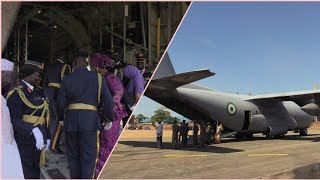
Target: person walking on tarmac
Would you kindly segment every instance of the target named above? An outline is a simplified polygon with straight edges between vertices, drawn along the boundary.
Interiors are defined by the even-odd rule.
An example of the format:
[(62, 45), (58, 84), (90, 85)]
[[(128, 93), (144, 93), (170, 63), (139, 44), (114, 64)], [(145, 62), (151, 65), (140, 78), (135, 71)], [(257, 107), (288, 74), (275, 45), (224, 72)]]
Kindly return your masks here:
[(210, 123), (210, 122), (207, 123), (206, 132), (206, 143), (207, 147), (209, 145), (211, 145), (211, 141), (212, 131), (212, 127)]
[[(52, 140), (52, 143), (56, 135), (59, 124), (59, 120), (57, 118), (57, 100), (59, 92), (61, 85), (61, 81), (63, 77), (71, 73), (71, 69), (69, 65), (64, 63), (64, 62), (61, 58), (57, 58), (56, 61), (49, 65), (46, 69), (43, 81), (42, 86), (49, 100), (50, 105), (51, 119), (50, 128), (52, 136), (51, 142)], [(51, 147), (52, 151), (56, 153), (63, 153), (63, 152), (60, 148), (61, 131), (58, 132), (56, 147), (55, 146), (53, 150), (52, 144)]]
[(94, 176), (95, 167), (97, 155), (97, 140), (98, 130), (101, 129), (101, 125), (97, 111), (97, 108), (100, 103), (100, 98), (104, 108), (103, 112), (108, 122), (105, 123), (104, 130), (111, 128), (113, 119), (113, 102), (111, 94), (107, 86), (106, 80), (99, 74), (95, 72), (92, 72), (88, 66), (88, 52), (80, 51), (72, 55), (74, 72), (67, 76), (62, 81), (61, 88), (59, 92), (58, 103), (58, 117), (60, 121), (65, 114), (63, 129), (65, 133), (67, 156), (71, 178), (81, 179), (79, 178), (92, 179)]
[(179, 125), (178, 125), (176, 120), (174, 120), (172, 127), (172, 145), (174, 149), (177, 149), (178, 145), (178, 141), (179, 143), (178, 139), (179, 129)]
[(193, 132), (193, 145), (198, 145), (198, 134), (199, 128), (195, 120), (194, 119)]
[(43, 91), (39, 86), (41, 81), (42, 65), (38, 62), (27, 60), (27, 62), (21, 67), (20, 76), (21, 81), (18, 86), (9, 91), (6, 97), (8, 106), (10, 111), (11, 121), (13, 126), (15, 139), (17, 143), (21, 159), (24, 176), (25, 179), (40, 179), (40, 164), (45, 164), (45, 151), (49, 148), (51, 141), (51, 136), (49, 128), (49, 105)]
[(204, 121), (201, 121), (200, 128), (200, 147), (204, 148), (205, 147), (206, 135), (206, 125)]

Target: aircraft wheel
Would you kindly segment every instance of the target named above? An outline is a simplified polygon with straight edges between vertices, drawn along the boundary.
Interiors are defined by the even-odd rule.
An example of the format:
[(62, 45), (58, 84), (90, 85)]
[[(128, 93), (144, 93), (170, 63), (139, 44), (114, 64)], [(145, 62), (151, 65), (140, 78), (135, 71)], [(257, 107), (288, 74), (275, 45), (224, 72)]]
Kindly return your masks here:
[(308, 130), (306, 129), (304, 130), (300, 130), (299, 133), (300, 131), (300, 136), (307, 136), (308, 134)]
[(245, 135), (245, 138), (252, 138), (253, 136), (253, 134), (249, 134)]
[(284, 134), (282, 134), (280, 135), (273, 136), (275, 137), (273, 138), (280, 139), (284, 137)]
[(240, 133), (236, 133), (235, 135), (236, 139), (244, 139), (244, 135)]
[(265, 134), (267, 139), (273, 139), (274, 137), (275, 136), (271, 136), (270, 133), (266, 133), (268, 134)]

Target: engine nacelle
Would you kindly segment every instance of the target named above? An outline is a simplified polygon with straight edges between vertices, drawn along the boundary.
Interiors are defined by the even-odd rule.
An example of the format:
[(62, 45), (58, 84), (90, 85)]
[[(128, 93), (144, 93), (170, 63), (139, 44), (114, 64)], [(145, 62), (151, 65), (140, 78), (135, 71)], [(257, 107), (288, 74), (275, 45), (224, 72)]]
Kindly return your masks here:
[(302, 107), (301, 106), (301, 110), (305, 112), (310, 115), (315, 116), (320, 116), (320, 107), (319, 107), (320, 105), (318, 104), (312, 103), (310, 103), (306, 105)]
[(269, 135), (272, 136), (282, 135), (287, 134), (288, 130), (288, 127), (282, 126), (271, 126), (269, 127), (270, 129)]
[(256, 133), (264, 133), (268, 132), (269, 128), (268, 123), (264, 115), (260, 114), (256, 115), (252, 115), (250, 125), (248, 129), (249, 130)]

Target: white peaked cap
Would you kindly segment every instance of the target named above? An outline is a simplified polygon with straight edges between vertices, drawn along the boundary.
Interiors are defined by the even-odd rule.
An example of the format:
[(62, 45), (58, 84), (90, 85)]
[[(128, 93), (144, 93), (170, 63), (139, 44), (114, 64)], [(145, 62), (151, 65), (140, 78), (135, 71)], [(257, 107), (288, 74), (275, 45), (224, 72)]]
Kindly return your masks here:
[(2, 57), (1, 62), (1, 71), (13, 71), (14, 66), (13, 62), (8, 61), (10, 60), (4, 59)]

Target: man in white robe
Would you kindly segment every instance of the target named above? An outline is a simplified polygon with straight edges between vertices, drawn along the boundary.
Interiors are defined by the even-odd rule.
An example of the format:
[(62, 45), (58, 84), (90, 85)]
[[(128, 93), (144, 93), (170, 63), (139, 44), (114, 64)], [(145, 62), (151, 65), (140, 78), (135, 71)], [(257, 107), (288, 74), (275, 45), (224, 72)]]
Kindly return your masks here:
[(1, 162), (2, 160), (1, 169), (2, 167), (1, 174), (1, 179), (24, 179), (24, 176), (22, 168), (20, 156), (15, 139), (14, 138), (14, 134), (13, 127), (11, 122), (9, 110), (7, 106), (7, 103), (3, 95), (9, 90), (12, 81), (13, 73), (13, 63), (5, 59), (1, 59), (1, 79), (2, 97), (1, 109), (2, 107), (1, 116), (1, 128), (2, 132), (1, 137), (2, 135), (1, 142)]

